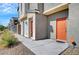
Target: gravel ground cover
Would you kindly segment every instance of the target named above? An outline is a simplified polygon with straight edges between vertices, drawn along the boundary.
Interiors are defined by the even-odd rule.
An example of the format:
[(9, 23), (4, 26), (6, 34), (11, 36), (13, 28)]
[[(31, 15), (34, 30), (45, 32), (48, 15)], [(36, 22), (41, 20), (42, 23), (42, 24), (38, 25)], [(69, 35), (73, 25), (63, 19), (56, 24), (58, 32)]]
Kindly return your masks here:
[(31, 51), (21, 43), (18, 43), (16, 46), (8, 48), (0, 48), (0, 55), (33, 55), (35, 54)]
[[(17, 44), (11, 47), (1, 47), (0, 45), (0, 55), (34, 55), (34, 54), (31, 50), (26, 47), (20, 42), (19, 42), (17, 38)], [(2, 34), (0, 31), (0, 39), (1, 41)], [(11, 34), (13, 34), (12, 32)]]
[(79, 55), (79, 45), (76, 46), (78, 47), (73, 48), (73, 46), (71, 46), (65, 50), (65, 51), (60, 54), (63, 55)]

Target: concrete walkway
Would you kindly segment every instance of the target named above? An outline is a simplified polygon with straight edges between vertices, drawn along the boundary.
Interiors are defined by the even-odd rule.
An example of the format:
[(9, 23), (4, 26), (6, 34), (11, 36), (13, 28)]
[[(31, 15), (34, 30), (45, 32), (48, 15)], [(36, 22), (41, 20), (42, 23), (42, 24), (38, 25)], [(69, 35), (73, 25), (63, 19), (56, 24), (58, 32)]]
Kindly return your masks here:
[(64, 43), (56, 42), (55, 39), (48, 39), (35, 41), (29, 38), (26, 38), (20, 35), (16, 34), (14, 35), (28, 48), (34, 53), (37, 55), (57, 55), (61, 53), (63, 51), (68, 47), (68, 43)]

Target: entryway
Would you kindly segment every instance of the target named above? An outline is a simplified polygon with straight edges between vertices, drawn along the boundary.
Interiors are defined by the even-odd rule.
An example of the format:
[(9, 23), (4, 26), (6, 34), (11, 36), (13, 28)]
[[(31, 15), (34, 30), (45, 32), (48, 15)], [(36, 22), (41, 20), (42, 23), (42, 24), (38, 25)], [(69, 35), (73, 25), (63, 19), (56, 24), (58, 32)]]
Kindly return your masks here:
[(66, 20), (67, 17), (62, 17), (64, 18), (57, 18), (56, 21), (56, 41), (65, 42), (66, 42), (67, 30), (67, 29), (66, 25), (67, 27)]
[(19, 35), (20, 33), (21, 35), (21, 26), (22, 25), (18, 24), (18, 31), (17, 29)]
[(36, 41), (31, 39), (32, 38), (26, 38), (20, 35), (16, 34), (15, 35), (18, 39), (20, 41), (28, 48), (35, 54), (38, 55), (57, 55), (64, 51), (64, 50), (68, 48), (69, 44), (68, 46), (68, 43), (60, 43), (55, 41), (55, 39), (48, 39), (40, 40)]
[(33, 18), (29, 18), (29, 32), (31, 38), (33, 35)]

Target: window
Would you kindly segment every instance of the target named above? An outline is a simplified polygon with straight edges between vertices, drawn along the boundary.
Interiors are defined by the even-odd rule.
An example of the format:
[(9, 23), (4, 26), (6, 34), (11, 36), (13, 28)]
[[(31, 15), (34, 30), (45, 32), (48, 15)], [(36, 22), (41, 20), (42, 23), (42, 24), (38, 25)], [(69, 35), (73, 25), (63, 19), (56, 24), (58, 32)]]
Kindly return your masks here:
[(22, 13), (22, 2), (20, 6), (21, 10), (20, 8), (21, 15)]
[(28, 9), (30, 9), (30, 3), (28, 3)]

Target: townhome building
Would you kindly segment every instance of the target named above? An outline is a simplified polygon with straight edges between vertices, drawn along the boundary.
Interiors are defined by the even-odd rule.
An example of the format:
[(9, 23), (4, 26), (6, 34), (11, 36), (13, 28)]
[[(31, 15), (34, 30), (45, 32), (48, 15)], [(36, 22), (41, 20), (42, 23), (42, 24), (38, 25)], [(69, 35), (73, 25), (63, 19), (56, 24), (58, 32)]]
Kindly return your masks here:
[(21, 31), (21, 35), (22, 35), (26, 37), (32, 38), (34, 40), (49, 38), (54, 40), (64, 42), (68, 42), (71, 38), (72, 36), (77, 43), (79, 42), (78, 38), (79, 38), (78, 34), (79, 36), (79, 30), (78, 26), (79, 22), (79, 15), (78, 17), (79, 13), (78, 14), (79, 7), (79, 3), (20, 3), (19, 6), (19, 11), (18, 9), (19, 14), (19, 18), (21, 30), (19, 31)]
[(23, 3), (18, 5), (20, 6), (19, 9), (19, 19), (21, 27), (21, 35), (25, 36), (26, 37), (32, 38), (33, 40), (46, 38), (47, 36), (47, 20), (46, 19), (47, 17), (42, 14), (44, 9), (44, 4), (40, 3)]
[(17, 26), (18, 18), (17, 17), (13, 17), (10, 19), (10, 23), (9, 21), (8, 26), (9, 30), (14, 31), (12, 32), (17, 32)]

